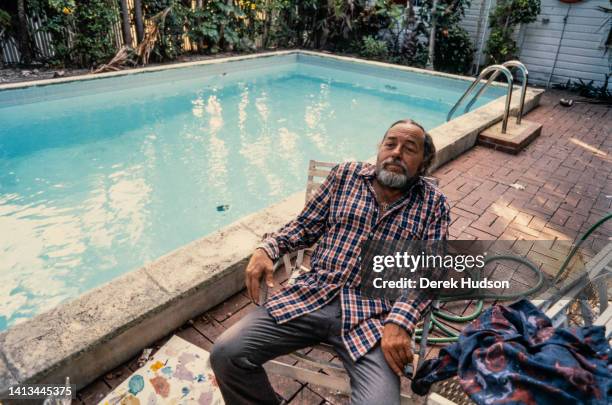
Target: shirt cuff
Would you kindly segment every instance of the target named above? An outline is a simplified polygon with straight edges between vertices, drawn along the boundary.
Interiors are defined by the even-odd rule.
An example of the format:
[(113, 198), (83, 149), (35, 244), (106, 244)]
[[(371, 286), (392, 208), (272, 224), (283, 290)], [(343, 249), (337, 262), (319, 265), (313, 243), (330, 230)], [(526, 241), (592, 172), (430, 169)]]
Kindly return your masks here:
[(279, 259), (280, 257), (280, 250), (277, 241), (273, 238), (269, 237), (264, 240), (258, 247), (258, 248), (263, 249), (270, 258), (271, 260), (275, 261)]
[(428, 301), (420, 301), (412, 301), (408, 302), (396, 301), (392, 309), (386, 318), (383, 324), (393, 323), (403, 328), (408, 334), (412, 335), (422, 313), (430, 302)]

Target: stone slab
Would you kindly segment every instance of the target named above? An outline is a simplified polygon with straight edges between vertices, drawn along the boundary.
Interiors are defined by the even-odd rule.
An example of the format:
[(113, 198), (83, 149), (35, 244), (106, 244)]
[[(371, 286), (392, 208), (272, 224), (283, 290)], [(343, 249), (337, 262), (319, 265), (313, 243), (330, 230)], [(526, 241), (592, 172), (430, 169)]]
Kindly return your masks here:
[(144, 270), (140, 269), (126, 274), (71, 301), (22, 323), (12, 326), (0, 336), (3, 341), (2, 349), (7, 363), (11, 368), (16, 379), (20, 382), (33, 382), (44, 381), (46, 375), (55, 369), (75, 360), (94, 346), (103, 345), (124, 330), (137, 325), (142, 321), (143, 316), (169, 301), (170, 296), (149, 278)]
[[(429, 131), (433, 138), (437, 151), (436, 158), (432, 167), (432, 171), (449, 161), (457, 157), (467, 150), (471, 148), (476, 144), (478, 136), (484, 130), (501, 121), (505, 107), (505, 97), (501, 97), (484, 105), (475, 110), (462, 115)], [(524, 115), (537, 106), (544, 90), (538, 89), (528, 88), (526, 95), (524, 107)], [(516, 114), (518, 110), (520, 95), (520, 89), (516, 88), (513, 91), (510, 114)]]
[(18, 383), (17, 379), (15, 377), (11, 371), (8, 365), (4, 359), (4, 354), (2, 353), (3, 343), (3, 338), (4, 337), (0, 336), (0, 397), (2, 397), (5, 392), (7, 388)]
[(516, 125), (516, 117), (510, 117), (507, 126), (507, 130), (505, 134), (501, 134), (502, 121), (482, 131), (478, 138), (478, 143), (482, 145), (513, 154), (517, 154), (536, 138), (540, 135), (542, 128), (542, 124), (525, 120), (522, 120), (520, 125)]

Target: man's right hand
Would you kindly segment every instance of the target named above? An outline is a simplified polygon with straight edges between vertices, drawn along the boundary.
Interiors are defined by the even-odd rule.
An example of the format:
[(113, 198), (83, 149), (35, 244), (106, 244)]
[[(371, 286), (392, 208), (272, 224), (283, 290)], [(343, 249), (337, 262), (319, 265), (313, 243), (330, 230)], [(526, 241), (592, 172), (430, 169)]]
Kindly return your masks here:
[(263, 249), (256, 249), (251, 258), (246, 268), (245, 272), (246, 286), (248, 291), (248, 295), (256, 305), (259, 301), (260, 282), (264, 276), (268, 288), (272, 288), (274, 286), (273, 279), (273, 262)]

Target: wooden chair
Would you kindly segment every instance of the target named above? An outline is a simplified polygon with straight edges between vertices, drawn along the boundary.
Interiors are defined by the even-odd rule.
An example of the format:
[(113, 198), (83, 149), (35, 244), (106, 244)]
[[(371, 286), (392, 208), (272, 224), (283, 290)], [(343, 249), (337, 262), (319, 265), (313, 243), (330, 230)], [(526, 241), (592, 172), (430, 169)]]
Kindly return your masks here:
[[(350, 382), (346, 371), (341, 364), (316, 359), (302, 351), (297, 351), (289, 355), (294, 359), (313, 367), (317, 370), (321, 370), (326, 374), (274, 360), (267, 362), (264, 366), (268, 372), (285, 376), (306, 383), (322, 386), (340, 393), (350, 395)], [(311, 270), (304, 263), (305, 256), (312, 248), (284, 255), (275, 265), (275, 271), (283, 264), (288, 279), (287, 283), (292, 284), (299, 275)], [(336, 164), (311, 160), (309, 163), (305, 202), (318, 190), (324, 180)], [(424, 358), (425, 348), (427, 344), (428, 327), (425, 327), (421, 341), (420, 359)], [(318, 344), (312, 348), (335, 355), (332, 345)], [(403, 404), (411, 404), (415, 400), (403, 392), (400, 399)], [(263, 282), (259, 302), (265, 302), (267, 295), (267, 289)], [(428, 177), (427, 180), (437, 185), (437, 179)], [(427, 318), (424, 325), (430, 325)]]

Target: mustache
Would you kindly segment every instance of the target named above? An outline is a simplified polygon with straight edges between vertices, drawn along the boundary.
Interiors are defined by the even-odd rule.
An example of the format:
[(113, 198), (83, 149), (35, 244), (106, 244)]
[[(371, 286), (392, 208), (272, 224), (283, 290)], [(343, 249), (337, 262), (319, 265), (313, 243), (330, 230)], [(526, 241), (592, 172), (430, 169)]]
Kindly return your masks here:
[(388, 158), (381, 162), (381, 167), (384, 169), (387, 165), (392, 164), (396, 165), (401, 167), (404, 172), (405, 175), (408, 175), (409, 170), (408, 169), (404, 162), (396, 158)]

